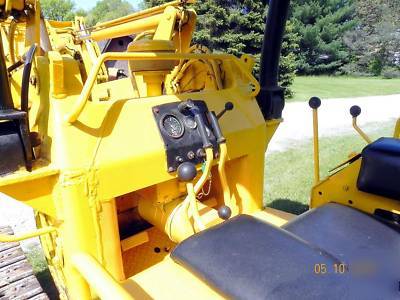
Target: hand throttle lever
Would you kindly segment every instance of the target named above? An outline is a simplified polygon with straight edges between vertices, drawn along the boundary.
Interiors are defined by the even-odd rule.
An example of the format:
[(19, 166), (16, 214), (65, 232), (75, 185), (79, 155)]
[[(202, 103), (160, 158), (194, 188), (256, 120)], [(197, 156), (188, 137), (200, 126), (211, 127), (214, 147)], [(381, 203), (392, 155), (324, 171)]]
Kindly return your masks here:
[(231, 102), (226, 102), (225, 105), (224, 109), (219, 113), (218, 113), (216, 117), (218, 118), (216, 119), (220, 119), (227, 111), (229, 111), (233, 110), (234, 106), (235, 105)]
[(199, 132), (201, 136), (203, 144), (203, 148), (211, 148), (212, 144), (209, 139), (207, 134), (206, 127), (203, 115), (203, 113), (199, 108), (193, 101), (194, 100), (188, 100), (184, 102), (183, 102), (178, 105), (178, 109), (182, 114), (183, 112), (188, 111), (192, 113), (194, 117), (194, 119), (198, 126)]

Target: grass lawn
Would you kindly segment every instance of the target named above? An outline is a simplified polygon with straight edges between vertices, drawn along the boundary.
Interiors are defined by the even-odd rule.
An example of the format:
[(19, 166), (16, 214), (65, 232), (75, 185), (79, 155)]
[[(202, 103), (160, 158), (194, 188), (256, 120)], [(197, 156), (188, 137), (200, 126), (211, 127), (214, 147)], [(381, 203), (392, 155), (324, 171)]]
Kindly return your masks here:
[[(268, 206), (297, 214), (300, 214), (308, 209), (309, 196), (313, 181), (313, 149), (312, 140), (294, 145), (289, 149), (282, 152), (275, 152), (271, 153), (266, 156), (265, 178), (265, 189), (264, 196), (265, 202)], [(349, 135), (330, 137), (320, 139), (320, 154), (321, 178), (328, 176), (328, 171), (346, 160), (349, 154), (353, 152), (360, 152), (366, 144), (356, 133)], [(374, 139), (384, 136), (393, 136), (394, 121), (364, 128), (371, 138)]]
[(54, 284), (43, 253), (41, 248), (35, 247), (25, 252), (28, 260), (32, 266), (34, 273), (43, 289), (46, 292), (50, 299), (58, 299), (58, 292)]
[(333, 98), (360, 97), (365, 96), (387, 95), (394, 94), (400, 94), (400, 79), (384, 79), (377, 77), (354, 77), (340, 76), (336, 77), (330, 76), (299, 76), (295, 78), (292, 88), (295, 93), (294, 97), (287, 100), (292, 101), (308, 101), (311, 96), (317, 96), (324, 99)]

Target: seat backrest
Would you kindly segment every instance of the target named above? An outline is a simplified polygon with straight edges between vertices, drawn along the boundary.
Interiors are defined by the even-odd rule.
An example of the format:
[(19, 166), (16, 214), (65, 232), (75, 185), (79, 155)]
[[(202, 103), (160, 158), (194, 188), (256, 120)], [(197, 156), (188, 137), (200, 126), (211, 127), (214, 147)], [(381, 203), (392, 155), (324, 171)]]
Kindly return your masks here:
[(393, 199), (400, 200), (400, 186), (399, 182), (400, 174), (400, 140), (393, 138), (381, 138), (365, 147), (362, 153), (362, 162), (360, 172), (358, 178), (357, 186), (360, 191), (366, 192)]

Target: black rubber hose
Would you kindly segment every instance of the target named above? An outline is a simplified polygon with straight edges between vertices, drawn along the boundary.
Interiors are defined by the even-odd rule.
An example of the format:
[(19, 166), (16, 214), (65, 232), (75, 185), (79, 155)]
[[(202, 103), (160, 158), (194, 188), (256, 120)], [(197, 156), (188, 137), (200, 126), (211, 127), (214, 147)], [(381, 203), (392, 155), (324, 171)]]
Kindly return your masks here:
[(26, 112), (28, 113), (29, 94), (30, 76), (32, 67), (32, 63), (37, 47), (36, 45), (32, 45), (25, 56), (25, 60), (24, 65), (22, 80), (21, 89), (21, 110)]

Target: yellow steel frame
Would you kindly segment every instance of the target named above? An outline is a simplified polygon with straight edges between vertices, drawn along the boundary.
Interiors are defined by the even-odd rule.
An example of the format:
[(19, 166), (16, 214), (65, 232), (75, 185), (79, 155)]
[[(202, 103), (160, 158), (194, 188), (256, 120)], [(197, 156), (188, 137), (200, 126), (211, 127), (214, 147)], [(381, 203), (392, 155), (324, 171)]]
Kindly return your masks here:
[[(268, 143), (282, 120), (264, 121), (255, 99), (261, 87), (251, 74), (251, 67), (242, 60), (227, 54), (202, 54), (188, 53), (196, 16), (194, 11), (181, 7), (186, 1), (175, 1), (169, 4), (82, 30), (83, 19), (72, 22), (45, 21), (49, 44), (47, 52), (36, 57), (33, 73), (37, 80), (30, 93), (31, 105), (30, 117), (32, 130), (38, 131), (42, 139), (39, 158), (32, 173), (21, 170), (9, 176), (0, 178), (0, 191), (33, 207), (42, 217), (51, 221), (48, 226), (39, 221), (39, 231), (19, 237), (1, 237), (2, 240), (20, 239), (43, 234), (42, 239), (47, 253), (57, 253), (49, 262), (58, 284), (70, 299), (88, 299), (97, 296), (103, 298), (119, 295), (121, 299), (129, 297), (117, 282), (127, 282), (126, 265), (147, 258), (138, 254), (128, 262), (124, 251), (134, 252), (144, 244), (158, 242), (146, 231), (120, 241), (118, 212), (119, 197), (132, 193), (140, 198), (138, 206), (141, 214), (152, 220), (155, 212), (162, 211), (166, 215), (153, 218), (158, 232), (167, 232), (165, 224), (174, 223), (179, 228), (183, 224), (169, 216), (167, 206), (172, 211), (182, 203), (189, 204), (188, 213), (196, 219), (195, 232), (220, 222), (214, 207), (224, 203), (234, 208), (233, 213), (255, 213), (263, 208), (263, 174), (264, 154)], [(219, 121), (228, 143), (220, 144), (220, 160), (214, 160), (211, 148), (207, 152), (207, 163), (196, 184), (180, 185), (175, 175), (167, 172), (163, 144), (152, 116), (152, 107), (161, 104), (189, 99), (203, 99), (211, 110), (220, 111), (228, 100), (234, 103), (236, 108)], [(109, 60), (184, 61), (208, 63), (217, 87), (198, 92), (177, 94), (171, 91), (164, 95), (139, 99), (127, 80), (108, 81), (104, 63)], [(120, 36), (129, 33), (139, 32), (145, 29), (154, 31), (157, 38), (173, 41), (177, 53), (152, 52), (108, 53), (100, 55), (94, 41), (100, 38)], [(29, 19), (24, 44), (37, 42), (40, 25), (39, 3), (35, 2), (33, 18)], [(213, 179), (213, 195), (200, 203), (196, 197), (211, 175)], [(12, 91), (15, 99), (19, 98), (21, 70), (17, 70), (12, 76)], [(213, 292), (199, 281), (192, 281), (199, 289), (197, 295), (206, 295)], [(282, 224), (285, 219), (266, 211), (261, 217)], [(182, 236), (174, 232), (173, 240), (179, 241), (195, 231), (184, 232)], [(76, 53), (81, 54), (81, 62), (73, 58)], [(12, 42), (19, 48), (21, 42), (16, 40)], [(139, 297), (140, 293), (130, 291), (131, 295)], [(181, 272), (186, 280), (193, 277)], [(157, 265), (159, 258), (148, 265)], [(184, 77), (184, 70), (178, 74)], [(98, 96), (109, 93), (108, 97)], [(168, 268), (176, 267), (171, 263)]]
[(259, 93), (260, 87), (258, 83), (251, 74), (247, 72), (246, 68), (240, 59), (232, 55), (222, 54), (180, 54), (158, 53), (127, 53), (107, 52), (100, 56), (91, 70), (83, 88), (82, 92), (78, 100), (74, 106), (71, 113), (66, 117), (66, 121), (71, 124), (74, 123), (82, 112), (89, 98), (99, 71), (105, 61), (116, 60), (170, 60), (174, 59), (217, 60), (228, 60), (234, 62), (241, 72), (246, 76), (250, 83), (249, 88), (250, 92), (250, 96), (255, 96)]
[[(84, 20), (77, 18), (75, 22), (44, 21), (40, 19), (40, 6), (38, 1), (30, 0), (27, 8), (30, 13), (23, 27), (9, 19), (2, 22), (11, 34), (3, 40), (9, 51), (7, 65), (19, 58), (18, 52), (34, 43), (46, 42), (45, 53), (37, 53), (32, 72), (34, 79), (30, 91), (30, 127), (40, 135), (42, 143), (35, 153), (39, 156), (31, 173), (21, 170), (0, 179), (0, 191), (34, 208), (39, 213), (38, 231), (17, 237), (0, 236), (0, 241), (13, 241), (40, 235), (59, 286), (70, 299), (115, 298), (121, 299), (159, 297), (166, 299), (187, 299), (189, 294), (192, 299), (219, 298), (218, 294), (169, 258), (168, 252), (173, 245), (196, 232), (220, 222), (215, 207), (224, 204), (232, 208), (233, 214), (248, 213), (281, 227), (293, 216), (270, 209), (263, 210), (263, 195), (265, 152), (282, 119), (264, 121), (255, 97), (261, 88), (251, 73), (254, 62), (248, 55), (239, 59), (231, 55), (210, 53), (202, 47), (190, 47), (192, 34), (196, 24), (196, 13), (185, 6), (189, 1), (176, 1), (111, 21), (101, 23), (91, 28), (84, 28)], [(236, 107), (219, 121), (227, 142), (219, 146), (220, 158), (214, 159), (212, 148), (206, 151), (207, 158), (201, 175), (192, 183), (184, 184), (178, 181), (176, 174), (167, 172), (164, 144), (154, 121), (152, 109), (155, 105), (201, 98), (212, 111), (220, 111), (229, 100)], [(359, 159), (321, 182), (319, 175), (317, 111), (314, 111), (315, 155), (315, 185), (312, 192), (311, 207), (317, 207), (329, 201), (350, 205), (372, 214), (377, 207), (396, 212), (400, 212), (400, 204), (388, 199), (359, 192), (356, 188), (356, 180), (360, 165)], [(100, 54), (95, 40), (118, 37), (133, 33), (173, 43), (175, 49), (171, 52), (149, 51)], [(130, 74), (132, 78), (110, 81), (105, 63), (110, 60), (146, 61), (150, 65), (161, 61), (178, 61), (175, 70)], [(128, 210), (137, 209), (140, 216), (155, 226), (128, 237), (119, 237), (124, 204)], [(200, 70), (195, 79), (205, 83), (201, 90), (186, 88), (188, 92), (180, 93), (177, 85), (194, 70)], [(19, 99), (21, 87), (22, 69), (11, 74), (11, 88), (14, 99)], [(24, 9), (22, 1), (0, 0), (0, 5), (6, 4), (6, 11)], [(210, 194), (200, 202), (197, 197), (205, 184), (210, 184)], [(168, 250), (157, 256), (151, 248), (159, 244), (168, 245)], [(400, 136), (399, 121), (394, 136)], [(25, 34), (25, 38), (16, 37), (16, 32)], [(150, 97), (140, 97), (148, 89)], [(145, 82), (151, 76), (157, 79), (153, 82)], [(166, 93), (161, 95), (163, 81)]]
[[(377, 209), (382, 209), (396, 214), (400, 214), (400, 205), (398, 201), (359, 191), (357, 187), (357, 180), (361, 165), (361, 157), (352, 163), (349, 161), (345, 162), (338, 167), (334, 169), (335, 173), (329, 176), (325, 180), (320, 181), (319, 155), (318, 120), (318, 109), (313, 109), (313, 129), (314, 135), (313, 139), (314, 145), (314, 185), (311, 192), (310, 208), (315, 208), (330, 202), (334, 202), (349, 206), (354, 207), (368, 214), (374, 214)], [(369, 145), (372, 141), (364, 131), (357, 125), (357, 117), (353, 117), (352, 121), (353, 127), (360, 136), (365, 140)], [(398, 120), (395, 126), (394, 135), (395, 138), (400, 138), (399, 133), (400, 121)]]

